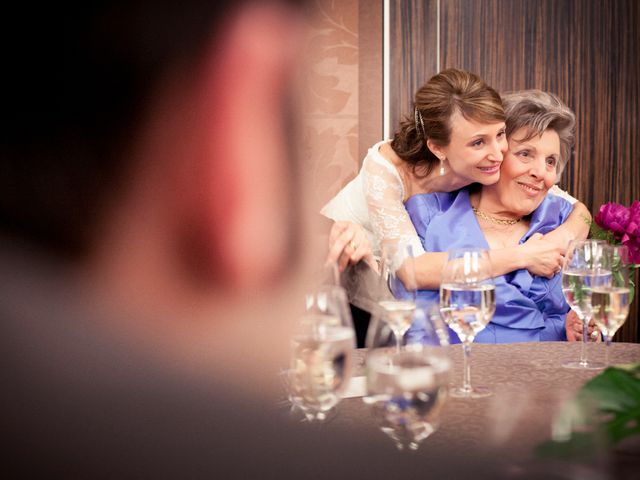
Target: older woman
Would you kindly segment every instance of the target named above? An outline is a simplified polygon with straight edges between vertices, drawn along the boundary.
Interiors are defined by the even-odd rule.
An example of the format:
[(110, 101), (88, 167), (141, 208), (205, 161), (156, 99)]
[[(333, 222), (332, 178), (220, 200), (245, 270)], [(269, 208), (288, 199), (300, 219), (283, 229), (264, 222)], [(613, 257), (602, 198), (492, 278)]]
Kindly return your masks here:
[[(403, 122), (392, 140), (379, 142), (370, 149), (363, 162), (361, 171), (321, 212), (336, 221), (330, 241), (330, 260), (339, 259), (341, 268), (367, 254), (365, 235), (358, 225), (362, 226), (375, 253), (381, 240), (389, 238), (404, 238), (415, 244), (417, 284), (423, 288), (435, 288), (438, 284), (439, 275), (445, 254), (425, 252), (403, 204), (413, 195), (436, 192), (450, 192), (473, 183), (491, 185), (498, 181), (502, 160), (507, 147), (503, 106), (499, 95), (473, 73), (449, 68), (434, 76), (416, 92), (414, 115)], [(588, 228), (583, 218), (590, 218), (586, 207), (578, 202), (569, 221), (543, 240), (536, 237), (522, 244), (498, 249), (491, 252), (494, 274), (501, 275), (518, 268), (526, 268), (533, 274), (550, 276), (559, 267), (568, 241), (587, 234)]]
[[(507, 248), (519, 245), (538, 235), (548, 233), (563, 223), (572, 212), (572, 205), (561, 197), (547, 194), (562, 171), (570, 155), (575, 120), (573, 112), (554, 95), (535, 90), (504, 95), (504, 101), (509, 147), (502, 165), (500, 178), (496, 184), (468, 187), (454, 192), (417, 195), (407, 201), (407, 209), (425, 250), (435, 252), (461, 247)], [(496, 312), (491, 322), (476, 338), (475, 342), (500, 343), (566, 339), (565, 318), (569, 308), (563, 297), (559, 273), (550, 278), (533, 275), (524, 268), (496, 277)], [(439, 293), (423, 289), (420, 296), (435, 299)]]

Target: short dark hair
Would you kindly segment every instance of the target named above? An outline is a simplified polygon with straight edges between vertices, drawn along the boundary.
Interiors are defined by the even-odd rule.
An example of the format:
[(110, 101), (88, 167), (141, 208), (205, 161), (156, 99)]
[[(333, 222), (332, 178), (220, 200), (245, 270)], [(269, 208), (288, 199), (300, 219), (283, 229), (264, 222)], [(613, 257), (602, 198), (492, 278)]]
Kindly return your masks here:
[(220, 0), (146, 1), (141, 0), (113, 1), (96, 0), (67, 6), (58, 3), (36, 8), (27, 2), (3, 10), (4, 23), (11, 28), (1, 32), (3, 70), (2, 115), (7, 121), (0, 144), (0, 235), (25, 239), (71, 257), (81, 256), (89, 250), (92, 238), (115, 189), (126, 180), (130, 165), (123, 154), (146, 112), (147, 105), (160, 79), (179, 62), (188, 65), (200, 59), (208, 40), (219, 33), (220, 27), (245, 1)]

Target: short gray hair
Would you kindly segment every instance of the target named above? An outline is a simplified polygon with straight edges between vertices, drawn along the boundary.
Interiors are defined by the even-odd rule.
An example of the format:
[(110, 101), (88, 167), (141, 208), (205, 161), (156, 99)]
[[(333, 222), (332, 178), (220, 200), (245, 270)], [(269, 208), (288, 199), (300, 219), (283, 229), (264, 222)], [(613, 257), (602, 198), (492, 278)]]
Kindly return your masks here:
[(523, 140), (528, 140), (537, 135), (541, 135), (550, 128), (558, 134), (560, 142), (560, 157), (557, 168), (557, 180), (558, 180), (571, 155), (571, 150), (574, 144), (575, 115), (573, 111), (560, 100), (556, 95), (538, 90), (533, 89), (502, 94), (502, 98), (506, 116), (506, 133), (508, 137), (521, 128), (525, 128), (528, 132)]

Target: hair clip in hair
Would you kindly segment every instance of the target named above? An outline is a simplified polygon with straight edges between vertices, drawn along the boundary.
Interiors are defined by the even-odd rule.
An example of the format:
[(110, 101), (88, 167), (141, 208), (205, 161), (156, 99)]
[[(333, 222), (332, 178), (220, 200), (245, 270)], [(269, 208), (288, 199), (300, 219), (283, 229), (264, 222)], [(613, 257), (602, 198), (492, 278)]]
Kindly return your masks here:
[(416, 129), (417, 131), (422, 133), (423, 138), (427, 139), (426, 138), (426, 133), (425, 129), (422, 115), (420, 111), (417, 107), (414, 107), (414, 117)]

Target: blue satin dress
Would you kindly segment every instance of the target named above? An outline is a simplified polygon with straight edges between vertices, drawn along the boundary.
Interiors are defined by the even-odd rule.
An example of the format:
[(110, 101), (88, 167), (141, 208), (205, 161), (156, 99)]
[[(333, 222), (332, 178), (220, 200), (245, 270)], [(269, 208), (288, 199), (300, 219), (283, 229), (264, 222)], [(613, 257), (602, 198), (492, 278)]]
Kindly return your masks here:
[[(504, 343), (566, 340), (565, 318), (569, 308), (561, 291), (561, 275), (557, 274), (551, 279), (531, 275), (527, 270), (523, 269), (495, 278), (496, 288), (496, 312), (490, 324), (476, 336), (475, 343)], [(445, 252), (452, 248), (475, 247), (489, 248), (475, 215), (471, 208), (468, 187), (454, 192), (422, 194), (411, 197), (406, 203), (406, 207), (426, 251)], [(519, 242), (524, 242), (536, 233), (545, 234), (559, 226), (570, 214), (573, 205), (556, 195), (547, 195), (540, 205), (532, 214), (529, 230)], [(420, 290), (417, 298), (437, 302), (440, 294), (437, 290)], [(461, 342), (452, 330), (450, 336), (453, 343)], [(418, 334), (410, 331), (409, 335)]]

